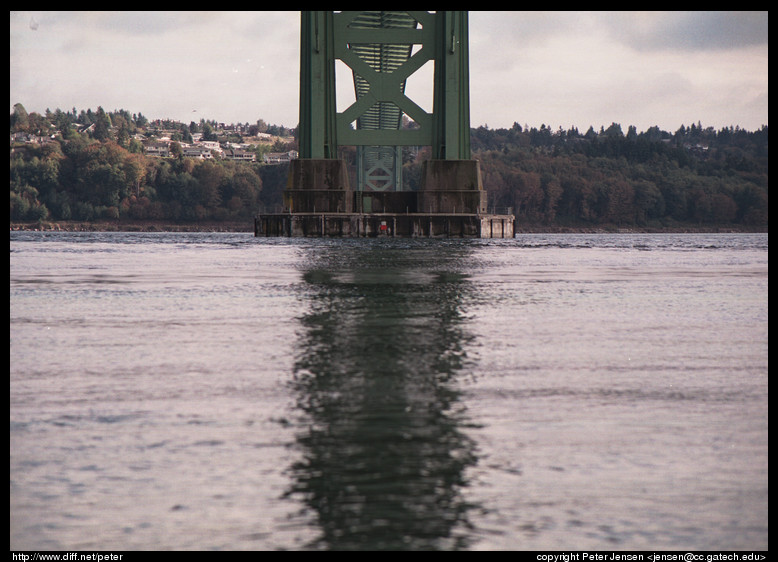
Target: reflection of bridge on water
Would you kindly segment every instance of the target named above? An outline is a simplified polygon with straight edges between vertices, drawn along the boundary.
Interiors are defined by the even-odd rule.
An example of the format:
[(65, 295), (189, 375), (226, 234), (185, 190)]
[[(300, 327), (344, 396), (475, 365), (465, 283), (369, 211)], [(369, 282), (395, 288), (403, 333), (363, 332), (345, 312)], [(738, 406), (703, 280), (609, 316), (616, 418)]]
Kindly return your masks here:
[(465, 433), (468, 423), (456, 381), (468, 364), (467, 349), (470, 340), (462, 308), (468, 298), (469, 280), (457, 270), (455, 262), (468, 260), (468, 248), (460, 247), (442, 254), (436, 244), (418, 241), (419, 246), (342, 246), (312, 250), (304, 277), (312, 308), (303, 318), (293, 386), (304, 421), (296, 442), (302, 458), (292, 468), (293, 484), (287, 495), (301, 499), (321, 533), (313, 547), (335, 549), (406, 549), (421, 550), (466, 548), (468, 541), (468, 512), (472, 507), (463, 496), (467, 469), (476, 463), (475, 444)]
[[(288, 185), (284, 193), (285, 213), (259, 215), (255, 221), (255, 236), (353, 236), (514, 237), (514, 215), (498, 215), (487, 213), (487, 194), (483, 187), (479, 163), (471, 158), (470, 141), (468, 21), (467, 12), (379, 11), (353, 12), (303, 11), (301, 21), (300, 123), (298, 129), (299, 159), (291, 161)], [(430, 146), (431, 159), (423, 162), (418, 191), (402, 190), (402, 146)], [(429, 62), (434, 64), (432, 113), (424, 110), (405, 94), (407, 79)], [(335, 62), (340, 61), (352, 70), (356, 101), (341, 112), (337, 112)], [(356, 148), (355, 182), (340, 149), (348, 145)], [(402, 128), (403, 118), (414, 124), (412, 128)]]

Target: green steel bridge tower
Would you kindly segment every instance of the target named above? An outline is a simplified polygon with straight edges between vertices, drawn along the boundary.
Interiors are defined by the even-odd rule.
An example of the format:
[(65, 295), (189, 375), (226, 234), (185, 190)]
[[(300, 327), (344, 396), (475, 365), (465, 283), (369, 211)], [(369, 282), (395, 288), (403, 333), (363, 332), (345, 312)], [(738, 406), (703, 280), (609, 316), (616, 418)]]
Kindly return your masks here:
[[(327, 235), (366, 236), (380, 235), (403, 236), (494, 236), (494, 216), (488, 217), (478, 162), (471, 158), (470, 143), (468, 15), (463, 11), (305, 11), (301, 16), (299, 158), (291, 162), (288, 185), (284, 193), (285, 214), (260, 216), (254, 226), (256, 235), (321, 236)], [(405, 146), (430, 146), (431, 158), (423, 164), (419, 191), (403, 190), (401, 150)], [(432, 112), (428, 112), (406, 94), (406, 81), (429, 61), (434, 64)], [(336, 60), (352, 70), (355, 101), (341, 112), (336, 109)], [(345, 161), (338, 156), (340, 147), (356, 147), (356, 170), (351, 174)], [(500, 236), (513, 235), (513, 216), (500, 216)], [(484, 232), (484, 220), (489, 219), (489, 233)], [(403, 127), (403, 117), (414, 126)], [(351, 176), (356, 178), (355, 190), (351, 188)]]

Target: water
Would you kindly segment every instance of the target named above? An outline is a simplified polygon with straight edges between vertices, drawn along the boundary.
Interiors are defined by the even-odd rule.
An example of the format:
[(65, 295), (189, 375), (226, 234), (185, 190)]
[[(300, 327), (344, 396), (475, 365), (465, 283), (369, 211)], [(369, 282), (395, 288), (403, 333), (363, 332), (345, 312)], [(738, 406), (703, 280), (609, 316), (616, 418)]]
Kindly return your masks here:
[(255, 239), (249, 234), (10, 233), (10, 549), (52, 550), (497, 549), (715, 550), (768, 548), (768, 235), (521, 235), (512, 240), (389, 240)]

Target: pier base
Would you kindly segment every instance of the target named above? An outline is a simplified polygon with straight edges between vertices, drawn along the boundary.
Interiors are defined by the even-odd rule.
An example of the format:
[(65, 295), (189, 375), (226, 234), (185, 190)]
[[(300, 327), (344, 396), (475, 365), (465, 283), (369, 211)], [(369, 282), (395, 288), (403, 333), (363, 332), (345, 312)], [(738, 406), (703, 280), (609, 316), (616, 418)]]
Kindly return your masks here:
[(346, 213), (282, 213), (261, 215), (255, 217), (255, 237), (420, 237), (443, 238), (514, 238), (514, 215), (438, 214), (368, 214)]
[(430, 160), (423, 163), (421, 182), (419, 191), (355, 191), (350, 188), (346, 162), (336, 159), (299, 159), (291, 162), (287, 188), (284, 192), (285, 213), (259, 215), (255, 219), (255, 236), (320, 237), (340, 236), (345, 237), (429, 237), (512, 238), (514, 234), (514, 216), (510, 214), (487, 214), (487, 197), (482, 185), (479, 162), (475, 160)]

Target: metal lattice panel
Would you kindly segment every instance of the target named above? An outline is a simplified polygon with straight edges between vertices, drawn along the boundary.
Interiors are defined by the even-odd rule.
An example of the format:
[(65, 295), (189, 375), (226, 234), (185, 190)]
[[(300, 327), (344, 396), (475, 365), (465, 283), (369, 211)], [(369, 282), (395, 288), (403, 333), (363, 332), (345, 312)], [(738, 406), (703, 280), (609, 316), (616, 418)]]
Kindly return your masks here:
[[(467, 24), (467, 12), (381, 11), (303, 12), (301, 27), (300, 155), (304, 158), (336, 158), (337, 146), (431, 146), (433, 159), (470, 159)], [(407, 78), (430, 61), (434, 62), (433, 112), (429, 113), (404, 94)], [(335, 110), (335, 60), (343, 62), (353, 72), (356, 101), (342, 112)], [(419, 126), (412, 129), (399, 129), (403, 113)]]
[[(349, 49), (378, 73), (392, 73), (402, 66), (411, 56), (412, 44), (387, 44), (383, 43), (363, 44), (349, 44)], [(380, 11), (361, 12), (347, 27), (354, 29), (415, 29), (418, 23), (406, 12)], [(402, 113), (399, 107), (392, 102), (378, 101), (357, 119), (357, 128), (362, 130), (391, 129), (398, 129), (401, 124)], [(358, 100), (368, 93), (371, 86), (366, 79), (354, 71), (355, 94)], [(404, 79), (400, 86), (403, 93), (405, 88)]]
[[(343, 12), (335, 15), (335, 56), (352, 69), (356, 98), (356, 102), (338, 116), (338, 134), (343, 136), (342, 144), (395, 146), (400, 145), (422, 145), (431, 143), (430, 115), (405, 95), (405, 82), (409, 76), (433, 58), (431, 43), (434, 37), (433, 15), (427, 12), (379, 11)], [(425, 131), (403, 131), (398, 135), (403, 112), (415, 121)], [(420, 50), (413, 54), (413, 45), (421, 46)], [(350, 126), (356, 121), (356, 131)]]
[[(363, 190), (381, 191), (402, 189), (401, 170), (401, 162), (396, 147), (388, 146), (360, 146), (358, 152), (358, 189)], [(401, 67), (410, 57), (413, 45), (405, 43), (400, 44), (384, 43), (348, 43), (349, 50), (370, 66), (376, 73), (391, 74)], [(415, 19), (406, 12), (388, 11), (370, 11), (360, 13), (347, 25), (351, 29), (415, 29), (418, 25)], [(357, 120), (357, 130), (398, 130), (402, 124), (402, 111), (394, 102), (378, 101), (363, 113)], [(356, 99), (358, 100), (369, 93), (371, 86), (370, 82), (354, 70), (353, 75)], [(401, 92), (405, 92), (405, 79), (399, 83)]]

